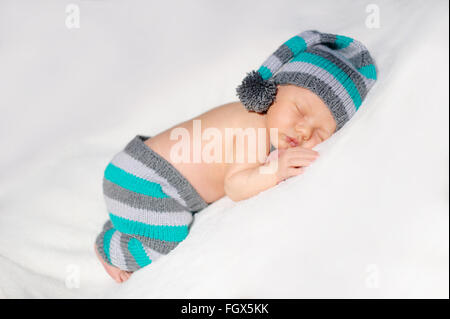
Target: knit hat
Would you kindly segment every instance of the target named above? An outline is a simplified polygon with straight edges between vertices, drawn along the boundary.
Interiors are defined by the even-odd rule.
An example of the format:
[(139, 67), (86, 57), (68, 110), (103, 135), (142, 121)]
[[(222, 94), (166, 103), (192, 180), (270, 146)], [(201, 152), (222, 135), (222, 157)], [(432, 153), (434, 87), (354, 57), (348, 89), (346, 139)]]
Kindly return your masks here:
[(346, 36), (324, 33), (314, 30), (307, 30), (291, 38), (279, 47), (261, 66), (258, 70), (248, 73), (236, 90), (240, 100), (247, 110), (265, 113), (275, 100), (278, 84), (292, 84), (309, 89), (320, 97), (330, 110), (337, 124), (336, 132), (356, 113), (367, 94), (377, 79), (377, 73), (375, 63), (365, 46), (360, 42)]

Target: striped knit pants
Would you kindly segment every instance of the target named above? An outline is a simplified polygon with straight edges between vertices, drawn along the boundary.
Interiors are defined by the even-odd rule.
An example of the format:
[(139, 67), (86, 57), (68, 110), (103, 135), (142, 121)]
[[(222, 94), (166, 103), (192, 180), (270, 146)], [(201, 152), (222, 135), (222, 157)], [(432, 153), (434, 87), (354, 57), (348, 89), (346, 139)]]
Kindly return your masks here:
[(184, 176), (171, 164), (144, 143), (148, 136), (138, 135), (127, 144), (124, 150), (115, 155), (105, 169), (103, 181), (103, 193), (110, 219), (103, 225), (103, 230), (96, 239), (96, 246), (100, 255), (108, 263), (125, 271), (135, 271), (150, 264), (161, 256), (167, 254), (177, 246), (188, 234), (194, 213), (204, 208), (208, 205)]

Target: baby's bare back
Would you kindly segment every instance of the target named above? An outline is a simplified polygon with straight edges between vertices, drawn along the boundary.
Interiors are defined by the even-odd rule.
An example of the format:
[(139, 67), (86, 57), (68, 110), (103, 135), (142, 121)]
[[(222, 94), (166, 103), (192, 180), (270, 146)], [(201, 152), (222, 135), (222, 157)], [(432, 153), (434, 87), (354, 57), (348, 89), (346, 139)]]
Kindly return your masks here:
[[(239, 128), (266, 128), (264, 115), (253, 112), (248, 112), (240, 102), (234, 102), (216, 107), (196, 117), (181, 123), (162, 132), (145, 141), (145, 144), (172, 164), (192, 185), (207, 203), (211, 203), (219, 199), (225, 195), (224, 186), (224, 180), (227, 170), (231, 165), (225, 161), (226, 154), (236, 154), (236, 149), (235, 140), (231, 143), (226, 143), (226, 138), (225, 129), (228, 128), (234, 129)], [(201, 135), (207, 127), (217, 129), (221, 136), (222, 158), (220, 161), (206, 162), (200, 158), (200, 162), (194, 162), (194, 144), (193, 140), (196, 135), (194, 133), (194, 120), (201, 120), (195, 124), (197, 128), (200, 123), (201, 131)], [(186, 129), (189, 134), (190, 139), (189, 148), (190, 157), (189, 162), (178, 162), (170, 157), (171, 149), (175, 144), (180, 143), (179, 139), (173, 140), (170, 139), (171, 131), (177, 127)], [(200, 139), (195, 142), (201, 144), (202, 150), (209, 141)], [(268, 135), (266, 138), (266, 148), (268, 153), (270, 144)]]

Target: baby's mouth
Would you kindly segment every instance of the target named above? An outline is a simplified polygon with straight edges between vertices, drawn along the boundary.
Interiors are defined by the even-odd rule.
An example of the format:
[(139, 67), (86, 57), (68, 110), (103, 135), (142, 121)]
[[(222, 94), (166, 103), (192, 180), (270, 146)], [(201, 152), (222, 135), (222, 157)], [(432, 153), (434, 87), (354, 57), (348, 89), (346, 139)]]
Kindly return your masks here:
[(291, 137), (286, 135), (286, 140), (289, 145), (293, 147), (295, 147), (299, 145), (299, 143), (297, 139)]

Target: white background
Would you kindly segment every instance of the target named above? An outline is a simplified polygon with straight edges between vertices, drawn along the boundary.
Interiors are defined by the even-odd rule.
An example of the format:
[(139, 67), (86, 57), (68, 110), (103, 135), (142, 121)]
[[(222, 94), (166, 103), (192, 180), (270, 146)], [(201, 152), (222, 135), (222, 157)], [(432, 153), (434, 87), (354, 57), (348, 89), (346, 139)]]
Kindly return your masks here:
[[(14, 1), (0, 0), (0, 297), (44, 297), (247, 298), (333, 298), (448, 297), (449, 189), (448, 1), (440, 1), (186, 1)], [(107, 216), (101, 188), (102, 172), (112, 156), (137, 134), (153, 135), (218, 105), (237, 100), (234, 90), (248, 71), (256, 69), (284, 41), (308, 28), (357, 38), (368, 47), (379, 68), (379, 80), (356, 115), (343, 129), (317, 148), (322, 156), (302, 175), (238, 204), (225, 197), (197, 215), (189, 237), (171, 253), (133, 275), (129, 281), (119, 286), (109, 278), (94, 255), (93, 243)], [(80, 8), (80, 28), (71, 29), (66, 26), (66, 6), (72, 3)], [(376, 4), (380, 11), (380, 29), (367, 28), (367, 4)]]

